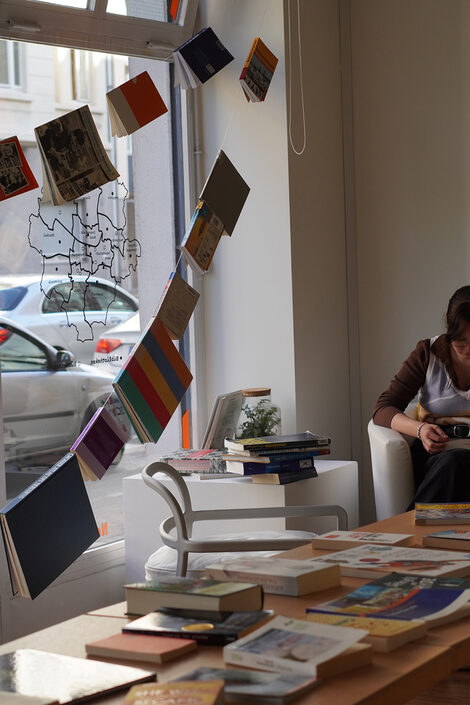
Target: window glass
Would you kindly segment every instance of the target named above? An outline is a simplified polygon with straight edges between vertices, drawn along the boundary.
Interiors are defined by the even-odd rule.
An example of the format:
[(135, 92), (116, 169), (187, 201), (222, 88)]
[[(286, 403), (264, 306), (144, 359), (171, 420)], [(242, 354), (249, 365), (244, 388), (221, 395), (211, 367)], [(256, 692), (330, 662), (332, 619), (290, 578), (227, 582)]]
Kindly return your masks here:
[(89, 61), (89, 53), (81, 50), (72, 49), (70, 53), (71, 61), (72, 85), (72, 96), (74, 100), (86, 102), (86, 101), (90, 100), (90, 92), (89, 88), (90, 84)]
[(3, 39), (0, 43), (0, 84), (8, 85), (8, 80), (7, 47), (7, 42)]
[(20, 47), (18, 42), (4, 40), (0, 40), (0, 85), (18, 89), (21, 85)]
[[(93, 284), (89, 285), (90, 299), (90, 304), (93, 300), (96, 310), (105, 311), (122, 311), (133, 312), (137, 310), (137, 307), (131, 299), (126, 297), (112, 287), (107, 287), (103, 285)], [(87, 305), (87, 309), (91, 308)]]
[(48, 369), (48, 361), (44, 350), (27, 338), (6, 328), (0, 327), (0, 351), (1, 369), (2, 373), (7, 372), (31, 371), (44, 370)]
[(87, 9), (89, 6), (89, 0), (28, 0), (31, 2), (46, 2), (50, 4), (58, 5), (66, 7), (82, 9)]
[(42, 307), (43, 313), (49, 313), (83, 311), (84, 307), (84, 294), (83, 283), (75, 281), (57, 285), (50, 289), (44, 299)]
[(169, 15), (168, 0), (108, 0), (107, 8), (107, 12), (114, 14), (125, 15), (143, 19), (154, 20), (162, 22), (171, 21), (171, 15)]
[(0, 310), (5, 311), (10, 311), (14, 309), (20, 302), (24, 297), (27, 291), (27, 287), (18, 286), (0, 290)]

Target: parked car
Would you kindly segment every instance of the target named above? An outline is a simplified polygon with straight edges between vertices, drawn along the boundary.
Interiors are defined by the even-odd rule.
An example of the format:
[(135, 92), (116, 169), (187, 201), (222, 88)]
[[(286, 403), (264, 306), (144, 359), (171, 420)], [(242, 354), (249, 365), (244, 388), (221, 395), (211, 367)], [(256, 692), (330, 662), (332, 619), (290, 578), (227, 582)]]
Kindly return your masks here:
[(110, 373), (115, 377), (123, 365), (134, 346), (140, 338), (141, 332), (139, 312), (129, 318), (124, 322), (108, 330), (100, 335), (97, 341), (93, 359), (93, 364), (99, 364), (100, 368)]
[(35, 465), (40, 465), (41, 456), (55, 454), (59, 457), (67, 452), (98, 406), (104, 402), (112, 390), (112, 376), (95, 367), (83, 364), (75, 365), (72, 353), (63, 350), (59, 351), (38, 337), (4, 317), (0, 317), (0, 358), (2, 377), (2, 388), (5, 450), (6, 460), (11, 463), (21, 465), (33, 460)]
[(138, 310), (138, 299), (120, 286), (96, 277), (74, 276), (73, 283), (68, 276), (38, 275), (0, 275), (0, 315), (4, 315), (47, 341), (50, 345), (72, 351), (77, 361), (90, 364), (98, 336), (102, 332), (124, 321)]

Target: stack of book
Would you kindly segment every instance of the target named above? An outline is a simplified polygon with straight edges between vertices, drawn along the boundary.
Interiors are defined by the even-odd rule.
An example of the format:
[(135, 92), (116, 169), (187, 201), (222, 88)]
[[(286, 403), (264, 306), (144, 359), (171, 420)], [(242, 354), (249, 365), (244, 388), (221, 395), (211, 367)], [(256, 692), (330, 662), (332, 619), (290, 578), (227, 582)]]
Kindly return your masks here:
[(331, 438), (306, 431), (300, 434), (272, 436), (244, 439), (225, 439), (225, 446), (228, 452), (222, 456), (226, 461), (226, 472), (251, 476), (253, 482), (271, 484), (284, 484), (318, 476), (314, 464), (315, 457), (329, 454)]

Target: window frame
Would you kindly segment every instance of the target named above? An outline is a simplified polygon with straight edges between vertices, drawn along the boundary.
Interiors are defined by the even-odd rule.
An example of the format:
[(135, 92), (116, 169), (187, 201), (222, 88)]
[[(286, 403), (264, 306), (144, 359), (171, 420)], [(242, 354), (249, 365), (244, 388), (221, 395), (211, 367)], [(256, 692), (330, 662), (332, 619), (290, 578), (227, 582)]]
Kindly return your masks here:
[(0, 38), (53, 45), (69, 46), (73, 48), (165, 60), (171, 59), (172, 51), (192, 36), (198, 3), (194, 0), (181, 0), (178, 23), (169, 23), (106, 13), (107, 0), (89, 0), (92, 9), (78, 9), (29, 0), (2, 0), (0, 7)]

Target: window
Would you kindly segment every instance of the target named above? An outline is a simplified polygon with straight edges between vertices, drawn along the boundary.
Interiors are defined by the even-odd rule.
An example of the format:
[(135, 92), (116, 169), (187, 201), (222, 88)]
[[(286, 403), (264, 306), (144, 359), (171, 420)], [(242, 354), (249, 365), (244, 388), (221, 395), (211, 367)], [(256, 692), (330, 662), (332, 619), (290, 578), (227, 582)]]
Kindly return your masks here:
[(17, 372), (43, 370), (48, 369), (48, 361), (45, 351), (33, 342), (19, 333), (5, 327), (0, 327), (0, 341), (1, 367), (2, 373), (7, 372)]
[(21, 54), (19, 42), (11, 41), (0, 40), (0, 86), (12, 88), (20, 88), (22, 84), (21, 75)]
[(89, 89), (90, 83), (90, 72), (89, 53), (81, 50), (71, 49), (70, 55), (71, 63), (71, 72), (72, 94), (73, 100), (85, 102), (90, 101), (90, 93)]

